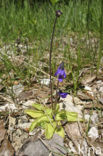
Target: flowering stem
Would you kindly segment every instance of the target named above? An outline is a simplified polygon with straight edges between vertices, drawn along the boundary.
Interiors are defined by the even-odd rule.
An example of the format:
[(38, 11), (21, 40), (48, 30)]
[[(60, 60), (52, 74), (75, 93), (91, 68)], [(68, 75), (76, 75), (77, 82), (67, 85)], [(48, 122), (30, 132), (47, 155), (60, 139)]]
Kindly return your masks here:
[(59, 92), (58, 94), (59, 88), (59, 81), (57, 81), (57, 85), (56, 92), (56, 105), (58, 101), (58, 96)]
[(51, 98), (52, 110), (53, 108), (53, 98), (52, 85), (52, 78), (51, 80), (52, 71), (51, 67), (52, 61), (52, 52), (53, 42), (55, 29), (56, 24), (57, 20), (58, 17), (62, 14), (61, 11), (57, 10), (59, 11), (56, 11), (56, 17), (54, 23), (52, 34), (51, 39), (50, 47), (49, 60), (50, 76), (50, 86)]
[(51, 67), (52, 61), (51, 63), (52, 59), (52, 48), (54, 36), (55, 28), (57, 20), (57, 15), (54, 22), (54, 23), (52, 35), (51, 39), (50, 48), (50, 52), (49, 61), (50, 75), (50, 86), (51, 98), (52, 110), (53, 108), (53, 98), (52, 85), (52, 78), (51, 80), (52, 71)]

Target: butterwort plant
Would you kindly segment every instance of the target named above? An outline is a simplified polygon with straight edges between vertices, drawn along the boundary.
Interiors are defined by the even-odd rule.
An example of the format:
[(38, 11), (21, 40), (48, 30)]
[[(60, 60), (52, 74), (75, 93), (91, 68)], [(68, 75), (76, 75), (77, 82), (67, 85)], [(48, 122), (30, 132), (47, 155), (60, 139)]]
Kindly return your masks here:
[[(33, 106), (33, 109), (29, 109), (25, 110), (26, 113), (33, 118), (34, 118), (34, 121), (32, 123), (30, 127), (30, 131), (33, 131), (35, 127), (40, 127), (45, 130), (44, 131), (44, 132), (46, 139), (51, 139), (54, 133), (56, 133), (62, 137), (66, 136), (65, 135), (64, 126), (63, 128), (62, 121), (65, 121), (63, 120), (70, 122), (79, 121), (83, 120), (78, 118), (78, 114), (75, 112), (69, 112), (63, 109), (61, 111), (59, 104), (57, 103), (53, 103), (53, 99), (52, 82), (52, 71), (51, 67), (52, 55), (52, 49), (54, 34), (57, 18), (61, 16), (61, 15), (62, 14), (60, 10), (57, 11), (56, 12), (56, 17), (54, 23), (53, 29), (50, 46), (49, 66), (50, 68), (50, 81), (51, 99), (51, 107), (46, 106), (46, 105), (35, 103), (31, 106)], [(64, 68), (64, 63), (62, 62), (59, 66), (55, 74), (53, 75), (57, 76), (57, 88), (59, 88), (59, 84), (60, 83), (62, 83), (63, 79), (67, 78), (66, 77), (66, 74)], [(68, 93), (65, 93), (63, 92), (59, 89), (59, 91), (57, 91), (57, 94), (61, 97), (65, 99)]]

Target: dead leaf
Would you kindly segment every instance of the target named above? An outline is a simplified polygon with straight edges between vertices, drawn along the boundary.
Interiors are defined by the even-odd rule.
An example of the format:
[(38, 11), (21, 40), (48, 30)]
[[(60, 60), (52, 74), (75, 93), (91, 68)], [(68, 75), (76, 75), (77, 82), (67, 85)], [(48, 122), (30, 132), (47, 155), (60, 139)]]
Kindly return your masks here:
[(0, 122), (0, 144), (2, 140), (3, 142), (6, 132), (4, 125), (4, 121), (2, 119)]
[(102, 105), (103, 103), (103, 98), (99, 98), (99, 101)]
[(0, 148), (0, 156), (14, 156), (14, 150), (11, 144), (8, 140), (9, 139), (5, 139), (2, 143), (1, 147)]
[[(70, 134), (73, 138), (73, 139), (78, 141), (78, 140), (82, 139), (81, 132), (79, 129), (78, 124), (76, 123), (70, 123), (72, 124), (67, 124), (65, 127), (66, 133), (67, 133), (69, 137)], [(83, 130), (82, 131), (83, 133)]]
[(2, 91), (4, 87), (4, 86), (0, 84), (0, 91)]
[[(72, 141), (75, 146), (75, 147), (78, 152), (78, 145), (81, 144), (83, 139), (81, 133), (83, 133), (83, 131), (82, 127), (79, 127), (77, 123), (70, 123), (72, 124), (67, 124), (65, 127), (66, 134), (68, 135), (68, 136)], [(80, 128), (80, 129), (79, 130), (79, 128)]]
[(98, 154), (102, 154), (99, 156), (103, 156), (103, 142), (96, 141), (92, 143), (93, 147), (95, 147), (96, 153), (98, 152)]
[(86, 93), (88, 92), (84, 93), (82, 91), (78, 91), (77, 94), (78, 97), (82, 100), (88, 101), (89, 100), (93, 100), (93, 97), (88, 94)]
[(96, 75), (90, 76), (92, 75), (87, 75), (81, 80), (81, 84), (84, 85), (88, 84), (92, 82), (96, 79)]

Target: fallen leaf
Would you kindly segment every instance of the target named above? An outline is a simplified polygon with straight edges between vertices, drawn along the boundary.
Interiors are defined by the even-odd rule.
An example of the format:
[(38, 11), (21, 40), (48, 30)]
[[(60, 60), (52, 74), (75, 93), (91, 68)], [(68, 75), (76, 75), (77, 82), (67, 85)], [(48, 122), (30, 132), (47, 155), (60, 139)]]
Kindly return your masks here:
[(4, 87), (4, 86), (0, 84), (0, 91), (2, 91)]
[(92, 82), (96, 79), (96, 75), (90, 76), (92, 75), (87, 75), (81, 80), (81, 84), (84, 85), (88, 84)]
[(79, 91), (78, 90), (77, 95), (81, 100), (89, 101), (87, 100), (92, 100), (94, 98), (86, 93), (81, 92), (83, 91)]
[(9, 139), (5, 139), (2, 143), (1, 147), (0, 148), (0, 156), (14, 156), (14, 150), (11, 144), (8, 140)]
[[(77, 141), (78, 142), (81, 138), (82, 140), (81, 131), (79, 129), (78, 124), (76, 123), (68, 123), (65, 127), (66, 132), (68, 136), (71, 135), (75, 141)], [(83, 133), (83, 130), (82, 131)]]
[(103, 103), (103, 98), (99, 98), (99, 101), (102, 105)]
[(72, 141), (75, 146), (75, 147), (78, 152), (78, 146), (81, 145), (82, 145), (83, 139), (81, 133), (83, 133), (83, 130), (81, 126), (79, 127), (77, 123), (70, 123), (72, 124), (68, 123), (65, 127), (65, 130), (67, 135)]
[(0, 144), (2, 140), (3, 142), (6, 132), (4, 125), (4, 121), (2, 119), (0, 122)]

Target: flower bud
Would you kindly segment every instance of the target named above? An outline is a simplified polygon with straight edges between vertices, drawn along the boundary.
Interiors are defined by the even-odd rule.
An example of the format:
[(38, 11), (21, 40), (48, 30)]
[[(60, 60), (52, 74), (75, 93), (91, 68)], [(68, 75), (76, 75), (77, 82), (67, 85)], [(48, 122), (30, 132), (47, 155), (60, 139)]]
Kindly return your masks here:
[(59, 10), (56, 11), (56, 16), (59, 17), (61, 16), (62, 12)]

